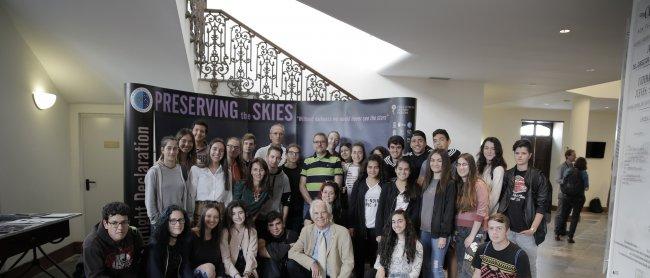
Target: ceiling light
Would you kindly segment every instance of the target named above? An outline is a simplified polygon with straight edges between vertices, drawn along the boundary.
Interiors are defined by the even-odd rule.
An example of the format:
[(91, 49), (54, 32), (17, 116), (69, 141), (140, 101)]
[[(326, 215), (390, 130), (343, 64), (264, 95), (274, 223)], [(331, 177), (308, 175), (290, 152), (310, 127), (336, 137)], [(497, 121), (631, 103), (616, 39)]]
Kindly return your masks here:
[(596, 70), (594, 68), (590, 68), (585, 70), (588, 72), (593, 72)]
[(33, 99), (38, 109), (43, 110), (47, 109), (51, 107), (55, 104), (57, 96), (55, 94), (44, 92), (42, 92), (38, 91), (40, 92), (34, 92), (33, 95)]
[(549, 103), (544, 103), (545, 106), (549, 106)]
[(571, 32), (571, 30), (569, 29), (562, 29), (558, 32), (561, 34), (566, 34)]
[(605, 109), (609, 109), (609, 107), (607, 106), (604, 107)]

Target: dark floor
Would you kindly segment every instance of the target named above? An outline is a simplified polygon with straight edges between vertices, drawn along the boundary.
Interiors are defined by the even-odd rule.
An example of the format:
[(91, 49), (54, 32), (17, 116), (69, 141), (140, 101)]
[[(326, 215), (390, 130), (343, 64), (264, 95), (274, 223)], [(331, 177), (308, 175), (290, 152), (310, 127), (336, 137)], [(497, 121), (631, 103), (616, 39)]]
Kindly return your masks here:
[[(605, 277), (602, 272), (605, 246), (605, 240), (607, 228), (607, 214), (599, 214), (583, 213), (574, 238), (577, 243), (569, 244), (564, 240), (559, 242), (554, 240), (553, 227), (553, 221), (549, 227), (547, 237), (544, 243), (542, 243), (538, 251), (538, 278), (557, 277), (594, 278)], [(78, 260), (78, 254), (68, 259), (60, 264), (66, 271), (73, 272), (75, 264)], [(64, 277), (59, 271), (51, 267), (48, 271), (57, 277)], [(48, 277), (46, 274), (42, 273), (34, 277), (42, 278)]]

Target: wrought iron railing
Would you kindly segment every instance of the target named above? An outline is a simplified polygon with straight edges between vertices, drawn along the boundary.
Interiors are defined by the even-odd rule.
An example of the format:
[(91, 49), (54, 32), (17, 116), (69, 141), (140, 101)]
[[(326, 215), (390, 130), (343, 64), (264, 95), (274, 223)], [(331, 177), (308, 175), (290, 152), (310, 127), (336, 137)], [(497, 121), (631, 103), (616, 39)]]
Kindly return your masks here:
[(209, 81), (212, 93), (216, 94), (219, 83), (226, 83), (231, 95), (238, 97), (251, 97), (269, 100), (326, 101), (358, 99), (345, 90), (301, 61), (222, 10), (206, 9), (206, 0), (188, 0), (187, 15), (190, 21), (191, 41), (194, 45), (195, 63), (200, 73), (200, 79)]

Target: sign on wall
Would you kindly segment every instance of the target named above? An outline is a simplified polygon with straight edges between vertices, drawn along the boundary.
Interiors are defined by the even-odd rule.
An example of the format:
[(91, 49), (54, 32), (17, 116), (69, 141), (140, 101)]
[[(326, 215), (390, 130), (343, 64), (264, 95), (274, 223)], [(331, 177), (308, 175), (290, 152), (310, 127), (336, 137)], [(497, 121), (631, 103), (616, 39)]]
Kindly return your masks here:
[(624, 85), (619, 108), (619, 140), (617, 146), (617, 156), (616, 167), (613, 172), (615, 176), (615, 182), (613, 198), (613, 210), (610, 215), (612, 224), (609, 245), (607, 277), (650, 277), (650, 218), (647, 212), (648, 196), (650, 196), (650, 15), (650, 0), (635, 0), (633, 5), (629, 35), (626, 64), (623, 81)]
[(302, 146), (303, 156), (312, 154), (312, 136), (317, 132), (339, 131), (343, 142), (361, 142), (365, 144), (367, 151), (376, 146), (385, 146), (390, 135), (401, 135), (408, 143), (415, 127), (416, 98), (396, 98), (324, 102), (271, 101), (235, 98), (193, 93), (134, 83), (126, 83), (125, 107), (126, 122), (125, 135), (125, 169), (124, 173), (125, 201), (135, 212), (135, 225), (140, 229), (144, 236), (148, 237), (150, 230), (144, 202), (145, 176), (149, 168), (157, 158), (157, 145), (163, 136), (174, 135), (182, 128), (191, 128), (193, 122), (200, 119), (208, 123), (208, 131), (207, 142), (216, 137), (225, 139), (232, 136), (239, 137), (249, 132), (256, 136), (258, 147), (269, 145), (269, 128), (276, 123), (282, 123), (285, 127), (285, 145), (294, 142)]

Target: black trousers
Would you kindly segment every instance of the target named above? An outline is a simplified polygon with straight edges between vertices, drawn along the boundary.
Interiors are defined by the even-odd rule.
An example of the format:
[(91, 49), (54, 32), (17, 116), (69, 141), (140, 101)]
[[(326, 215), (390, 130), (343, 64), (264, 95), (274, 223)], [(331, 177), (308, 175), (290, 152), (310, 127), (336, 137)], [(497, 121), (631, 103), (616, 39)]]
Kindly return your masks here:
[[(290, 259), (287, 262), (287, 271), (289, 275), (286, 277), (297, 278), (311, 278), (311, 269), (307, 269), (295, 261)], [(329, 278), (329, 275), (325, 277)]]
[(288, 276), (286, 268), (283, 264), (268, 258), (258, 258), (257, 263), (258, 261), (258, 273), (260, 278), (279, 278)]
[(376, 238), (379, 234), (377, 234), (378, 229), (372, 228), (365, 228), (365, 233), (355, 228), (355, 234), (353, 240), (354, 266), (354, 273), (355, 277), (360, 278), (364, 278), (365, 264), (366, 262), (370, 263), (372, 267), (376, 259), (378, 246)]
[(555, 231), (556, 235), (562, 235), (559, 232), (566, 230), (566, 223), (571, 213), (571, 224), (567, 235), (571, 238), (573, 238), (580, 218), (580, 214), (585, 202), (585, 195), (574, 196), (564, 195), (562, 199), (562, 206), (556, 219), (556, 224)]

